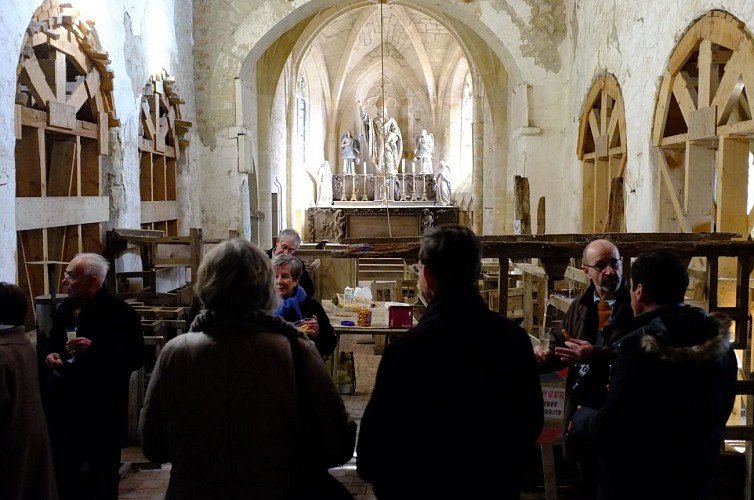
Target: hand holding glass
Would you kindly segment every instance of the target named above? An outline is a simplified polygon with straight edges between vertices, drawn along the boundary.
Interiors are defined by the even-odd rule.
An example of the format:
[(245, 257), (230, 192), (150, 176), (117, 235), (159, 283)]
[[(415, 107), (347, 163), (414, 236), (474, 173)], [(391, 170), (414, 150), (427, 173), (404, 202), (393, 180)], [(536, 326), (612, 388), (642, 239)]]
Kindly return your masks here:
[[(69, 342), (77, 337), (77, 328), (75, 327), (69, 327), (66, 329), (67, 339)], [(69, 349), (68, 351), (71, 355), (72, 357), (67, 362), (71, 363), (75, 360), (73, 358), (74, 356), (74, 351)]]

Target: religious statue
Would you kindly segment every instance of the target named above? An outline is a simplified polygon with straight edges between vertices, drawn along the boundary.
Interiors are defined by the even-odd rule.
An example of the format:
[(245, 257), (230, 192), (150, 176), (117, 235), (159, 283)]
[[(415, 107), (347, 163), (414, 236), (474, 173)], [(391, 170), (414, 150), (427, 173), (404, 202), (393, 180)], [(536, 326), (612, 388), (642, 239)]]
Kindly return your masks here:
[(331, 206), (333, 199), (332, 174), (329, 161), (324, 161), (319, 168), (317, 175), (317, 199), (316, 206)]
[(348, 132), (341, 135), (340, 145), (343, 162), (343, 174), (354, 174), (354, 163), (358, 163), (360, 156), (360, 144), (357, 138), (353, 137), (350, 130)]
[(436, 193), (436, 203), (439, 205), (451, 205), (451, 194), (450, 171), (448, 164), (444, 160), (440, 162), (440, 167), (435, 175)]
[(420, 160), (421, 174), (430, 174), (433, 172), (432, 163), (432, 158), (434, 146), (434, 137), (432, 133), (428, 133), (426, 129), (422, 129), (421, 134), (416, 137), (416, 142), (415, 157)]
[(378, 114), (374, 118), (370, 117), (359, 103), (359, 106), (364, 127), (370, 161), (374, 164), (377, 175), (384, 175), (396, 173), (403, 153), (402, 133), (395, 119), (387, 116), (387, 109), (382, 99), (379, 99), (377, 103)]

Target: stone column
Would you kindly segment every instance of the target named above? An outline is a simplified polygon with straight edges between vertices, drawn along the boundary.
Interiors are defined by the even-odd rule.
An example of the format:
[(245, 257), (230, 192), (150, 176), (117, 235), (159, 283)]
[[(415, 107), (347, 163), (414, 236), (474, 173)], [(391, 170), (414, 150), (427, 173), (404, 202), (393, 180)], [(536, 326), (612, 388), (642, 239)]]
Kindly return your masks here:
[(477, 69), (472, 67), (471, 70), (473, 93), (473, 120), (472, 124), (473, 158), (472, 188), (473, 198), (473, 229), (477, 235), (481, 235), (483, 228), (483, 189), (484, 173), (483, 169), (484, 163), (484, 94), (482, 86), (482, 80)]

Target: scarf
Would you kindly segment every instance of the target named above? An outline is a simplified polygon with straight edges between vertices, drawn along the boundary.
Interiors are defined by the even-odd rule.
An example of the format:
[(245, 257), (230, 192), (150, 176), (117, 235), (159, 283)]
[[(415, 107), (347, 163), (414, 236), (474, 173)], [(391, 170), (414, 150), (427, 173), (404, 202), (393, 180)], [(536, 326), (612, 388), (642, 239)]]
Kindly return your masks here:
[(291, 325), (279, 317), (268, 314), (260, 310), (242, 311), (224, 311), (204, 310), (196, 316), (190, 327), (190, 332), (202, 332), (208, 335), (215, 335), (221, 332), (235, 332), (247, 330), (253, 332), (271, 332), (278, 333), (288, 336), (300, 337), (303, 335)]
[(278, 308), (273, 314), (281, 317), (288, 321), (294, 322), (304, 318), (300, 308), (300, 304), (307, 298), (307, 295), (303, 288), (297, 285), (293, 293), (289, 296), (282, 299)]

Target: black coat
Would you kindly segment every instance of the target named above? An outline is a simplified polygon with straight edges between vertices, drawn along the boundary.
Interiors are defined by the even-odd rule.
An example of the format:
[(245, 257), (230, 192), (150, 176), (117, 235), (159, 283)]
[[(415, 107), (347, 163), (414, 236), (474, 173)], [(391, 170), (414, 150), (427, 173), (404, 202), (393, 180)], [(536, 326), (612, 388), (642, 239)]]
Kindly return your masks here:
[(58, 352), (64, 361), (71, 358), (65, 348), (67, 340), (66, 327), (78, 327), (76, 336), (89, 338), (91, 345), (86, 352), (77, 354), (73, 363), (66, 362), (62, 368), (57, 368), (50, 374), (53, 379), (57, 379), (53, 388), (62, 398), (64, 415), (68, 420), (86, 424), (94, 436), (110, 439), (119, 443), (125, 424), (129, 382), (131, 373), (144, 364), (144, 341), (139, 317), (132, 307), (122, 300), (110, 295), (104, 287), (95, 294), (92, 300), (76, 313), (78, 304), (69, 298), (65, 299), (55, 312), (49, 343), (39, 347), (44, 350), (44, 356), (53, 352)]
[(357, 450), (358, 475), (373, 484), (377, 498), (519, 498), (521, 457), (532, 450), (543, 424), (543, 399), (531, 343), (526, 333), (506, 317), (489, 310), (475, 288), (451, 291), (434, 299), (416, 327), (387, 346), (377, 373), (375, 387), (362, 419)]
[(728, 339), (727, 324), (707, 315), (703, 310), (685, 305), (661, 307), (638, 316), (613, 334), (613, 346), (618, 350), (607, 399), (602, 409), (580, 408), (573, 417), (574, 432), (588, 439), (596, 449), (600, 460), (600, 494), (603, 499), (690, 500), (708, 498), (712, 485), (724, 427), (734, 403), (737, 363)]

